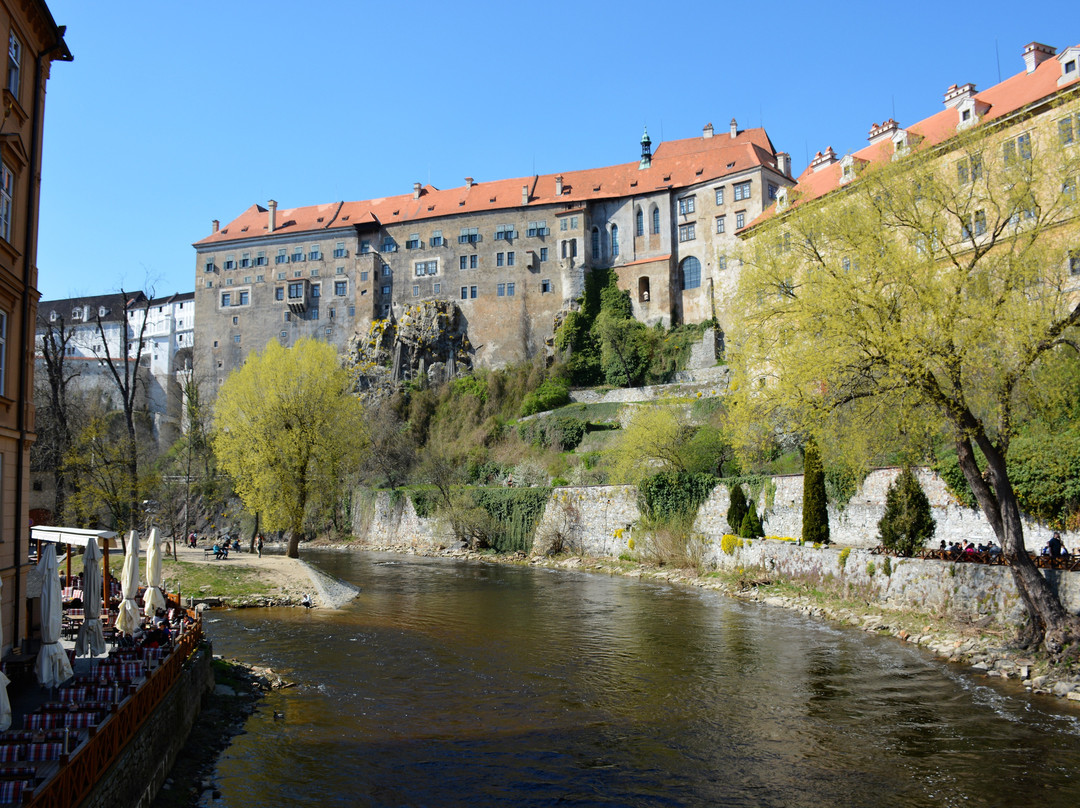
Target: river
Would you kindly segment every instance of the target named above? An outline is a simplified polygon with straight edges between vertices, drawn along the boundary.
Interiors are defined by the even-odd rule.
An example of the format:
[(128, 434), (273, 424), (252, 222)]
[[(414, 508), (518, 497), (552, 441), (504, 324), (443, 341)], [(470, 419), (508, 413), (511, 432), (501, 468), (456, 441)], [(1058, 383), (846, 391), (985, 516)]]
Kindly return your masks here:
[(213, 613), (207, 626), (216, 653), (272, 668), (299, 685), (271, 693), (219, 760), (215, 778), (225, 806), (646, 806), (1070, 806), (1080, 805), (1080, 714), (1061, 703), (988, 681), (894, 640), (818, 623), (783, 610), (734, 601), (716, 593), (602, 575), (384, 554), (324, 552), (304, 556), (323, 571), (362, 587), (357, 600), (340, 612), (275, 609)]

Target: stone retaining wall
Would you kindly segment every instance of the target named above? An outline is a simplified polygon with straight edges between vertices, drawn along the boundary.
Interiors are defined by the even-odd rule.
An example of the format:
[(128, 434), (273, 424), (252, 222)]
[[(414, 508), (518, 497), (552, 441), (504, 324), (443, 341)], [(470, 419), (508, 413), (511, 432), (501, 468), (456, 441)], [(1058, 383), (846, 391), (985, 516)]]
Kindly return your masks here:
[(210, 665), (211, 649), (209, 644), (204, 644), (183, 669), (174, 686), (139, 729), (107, 772), (102, 775), (88, 798), (80, 804), (80, 808), (116, 808), (123, 805), (132, 808), (148, 808), (163, 785), (200, 711), (203, 697), (213, 686), (213, 675)]

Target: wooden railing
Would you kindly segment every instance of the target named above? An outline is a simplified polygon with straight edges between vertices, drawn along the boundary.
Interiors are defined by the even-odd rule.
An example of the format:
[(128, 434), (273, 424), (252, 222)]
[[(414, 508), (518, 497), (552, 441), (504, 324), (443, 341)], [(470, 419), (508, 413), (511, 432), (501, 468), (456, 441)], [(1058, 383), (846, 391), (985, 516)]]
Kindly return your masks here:
[(119, 707), (91, 732), (87, 741), (76, 748), (66, 760), (62, 759), (55, 775), (46, 780), (33, 791), (32, 796), (24, 798), (24, 803), (35, 808), (72, 808), (82, 803), (90, 794), (98, 782), (178, 680), (186, 663), (198, 649), (203, 637), (201, 620), (197, 620), (178, 638), (173, 651)]

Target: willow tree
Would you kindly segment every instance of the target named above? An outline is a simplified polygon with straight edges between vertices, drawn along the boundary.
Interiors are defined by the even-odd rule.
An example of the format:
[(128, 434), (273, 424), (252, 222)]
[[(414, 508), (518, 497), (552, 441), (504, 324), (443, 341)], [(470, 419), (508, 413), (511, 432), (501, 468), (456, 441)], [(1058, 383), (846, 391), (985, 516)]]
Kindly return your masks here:
[[(759, 431), (778, 422), (811, 434), (827, 433), (834, 426), (910, 445), (942, 432), (954, 441), (961, 468), (1010, 563), (1017, 589), (1031, 619), (1020, 639), (1026, 646), (1044, 641), (1053, 654), (1080, 637), (1080, 621), (1068, 612), (1028, 556), (1017, 498), (1006, 465), (1010, 444), (1041, 391), (1036, 383), (1080, 345), (1079, 253), (1069, 251), (1078, 246), (1076, 182), (1080, 172), (1075, 147), (1059, 145), (1056, 119), (1070, 110), (975, 129), (930, 149), (913, 144), (911, 154), (853, 169), (847, 184), (817, 199), (793, 197), (782, 211), (752, 231), (746, 247), (740, 295), (748, 303), (736, 352), (737, 421)], [(985, 470), (978, 465), (976, 447), (985, 460)]]
[(231, 477), (247, 511), (260, 514), (265, 529), (290, 531), (287, 556), (295, 558), (307, 524), (319, 506), (340, 498), (345, 481), (359, 468), (368, 446), (361, 403), (351, 392), (350, 376), (340, 365), (334, 346), (311, 339), (302, 339), (289, 349), (272, 340), (262, 353), (249, 355), (244, 365), (226, 379), (216, 400), (213, 445), (219, 466)]

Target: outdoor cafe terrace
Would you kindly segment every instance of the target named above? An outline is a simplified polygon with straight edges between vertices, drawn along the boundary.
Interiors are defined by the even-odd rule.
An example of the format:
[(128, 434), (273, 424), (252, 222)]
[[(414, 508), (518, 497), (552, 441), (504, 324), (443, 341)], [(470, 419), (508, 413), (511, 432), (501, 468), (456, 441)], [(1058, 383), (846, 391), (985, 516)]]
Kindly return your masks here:
[[(48, 576), (42, 580), (42, 643), (9, 654), (0, 663), (0, 668), (10, 681), (6, 693), (10, 702), (10, 726), (0, 732), (0, 804), (18, 804), (56, 808), (70, 808), (82, 802), (172, 687), (203, 639), (200, 615), (181, 606), (178, 596), (163, 592), (165, 619), (154, 623), (155, 607), (146, 626), (126, 626), (120, 616), (125, 609), (143, 614), (147, 598), (157, 605), (158, 593), (143, 585), (127, 591), (116, 580), (92, 581), (99, 595), (108, 592), (107, 609), (100, 609), (102, 646), (80, 641), (80, 628), (98, 613), (86, 596), (83, 575), (70, 575), (70, 553), (83, 540), (108, 544), (115, 535), (97, 531), (81, 531), (84, 535), (67, 546), (66, 573), (59, 571), (52, 545), (38, 537), (38, 569)], [(50, 644), (48, 587), (54, 584), (60, 607), (59, 636)], [(39, 682), (43, 670), (62, 670), (63, 681)], [(52, 667), (39, 658), (42, 654), (62, 654)], [(123, 604), (123, 594), (131, 594), (132, 605)], [(156, 531), (151, 531), (151, 544), (157, 541)], [(75, 656), (78, 644), (84, 656)]]

